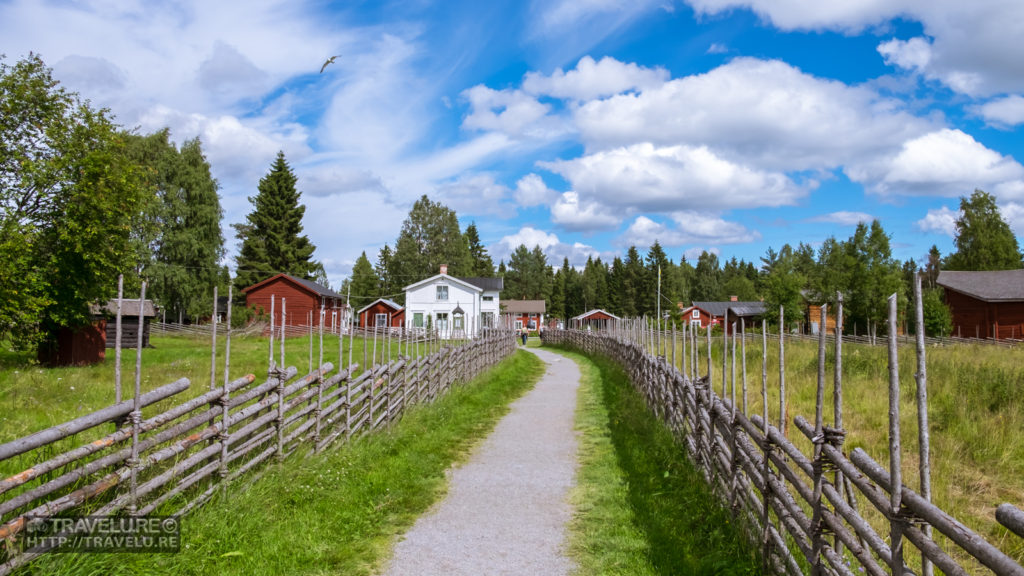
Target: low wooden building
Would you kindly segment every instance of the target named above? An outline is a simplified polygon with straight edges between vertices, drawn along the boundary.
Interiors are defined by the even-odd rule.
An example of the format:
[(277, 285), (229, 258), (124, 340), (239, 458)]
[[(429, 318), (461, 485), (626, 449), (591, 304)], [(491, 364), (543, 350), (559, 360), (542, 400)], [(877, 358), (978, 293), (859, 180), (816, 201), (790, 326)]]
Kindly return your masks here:
[[(318, 326), (320, 310), (325, 309), (325, 330), (330, 328), (332, 317), (345, 318), (345, 299), (342, 295), (314, 282), (284, 274), (278, 274), (244, 289), (246, 300), (246, 306), (262, 314), (270, 315), (272, 307), (271, 302), (273, 298), (274, 324), (279, 327), (283, 324), (289, 328), (300, 327)], [(282, 299), (285, 304), (282, 308)]]
[(969, 338), (1024, 339), (1024, 269), (1002, 271), (941, 271), (936, 282), (945, 289), (945, 299), (953, 318), (953, 336)]
[(501, 303), (501, 310), (504, 327), (515, 329), (539, 330), (544, 324), (544, 319), (546, 311), (546, 300), (508, 300)]
[[(683, 310), (684, 316), (682, 320), (700, 328), (726, 323), (725, 330), (730, 331), (732, 324), (742, 318), (750, 325), (765, 314), (765, 304), (760, 301), (745, 301), (731, 300), (718, 302), (692, 302), (691, 306)], [(697, 320), (701, 321), (698, 326)]]
[(572, 318), (569, 327), (578, 329), (593, 330), (601, 331), (611, 329), (620, 318), (608, 312), (601, 309), (594, 309)]
[[(144, 300), (141, 307), (143, 314), (143, 324), (140, 331), (139, 321), (140, 303), (138, 299), (122, 299), (121, 314), (121, 347), (125, 349), (130, 348), (136, 348), (141, 338), (143, 348), (150, 347), (150, 333), (152, 320), (156, 317), (157, 311), (154, 303), (150, 300)], [(117, 299), (109, 301), (104, 307), (93, 307), (93, 316), (102, 316), (106, 319), (105, 332), (105, 348), (116, 348), (116, 329)]]
[(405, 320), (404, 307), (388, 299), (380, 298), (357, 311), (357, 326), (362, 329), (373, 328), (401, 328)]

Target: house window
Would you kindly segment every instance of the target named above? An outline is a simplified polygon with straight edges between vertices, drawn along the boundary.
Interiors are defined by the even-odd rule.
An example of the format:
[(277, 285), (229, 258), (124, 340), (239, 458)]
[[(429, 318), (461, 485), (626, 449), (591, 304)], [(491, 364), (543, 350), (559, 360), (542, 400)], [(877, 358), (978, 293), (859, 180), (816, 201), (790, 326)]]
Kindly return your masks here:
[(448, 326), (448, 313), (437, 313), (436, 318), (436, 328), (442, 333), (446, 331)]
[(460, 331), (463, 327), (463, 316), (458, 315), (453, 317), (453, 328)]
[(698, 328), (702, 328), (702, 325), (700, 319), (691, 319), (690, 324), (692, 328), (694, 326)]
[(523, 327), (523, 322), (520, 318), (515, 321), (515, 329), (520, 331)]
[(691, 318), (698, 319), (700, 318), (700, 314), (699, 310), (693, 310), (691, 313)]
[(493, 296), (483, 296), (482, 299), (483, 301), (487, 302), (491, 302), (495, 299), (494, 298)]
[(413, 315), (413, 327), (418, 328), (424, 328), (424, 314), (421, 312), (414, 312)]
[(388, 323), (388, 315), (385, 313), (376, 313), (375, 316), (375, 327), (386, 327)]
[(448, 286), (442, 285), (436, 286), (436, 297), (437, 301), (448, 301)]
[(494, 317), (493, 313), (486, 312), (481, 314), (481, 326), (487, 328), (492, 328), (494, 325)]

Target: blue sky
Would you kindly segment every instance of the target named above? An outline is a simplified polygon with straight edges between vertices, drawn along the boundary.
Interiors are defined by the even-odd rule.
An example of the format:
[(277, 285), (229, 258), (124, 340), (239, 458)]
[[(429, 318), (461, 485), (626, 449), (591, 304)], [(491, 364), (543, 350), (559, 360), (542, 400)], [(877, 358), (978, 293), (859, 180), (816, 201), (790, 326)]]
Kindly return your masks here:
[[(541, 246), (551, 262), (581, 265), (589, 254), (609, 258), (659, 240), (674, 261), (708, 250), (757, 262), (769, 247), (849, 237), (858, 221), (877, 217), (891, 236), (895, 257), (920, 259), (932, 244), (950, 253), (959, 197), (980, 188), (994, 194), (1015, 232), (1024, 233), (1024, 2), (1017, 0), (858, 0), (581, 0), (534, 2), (314, 2), (271, 0), (203, 2), (0, 0), (0, 50), (10, 62), (32, 51), (40, 53), (62, 83), (112, 111), (122, 125), (146, 132), (169, 126), (176, 141), (199, 136), (221, 187), (225, 234), (251, 210), (248, 200), (279, 149), (287, 153), (307, 205), (306, 230), (336, 287), (363, 250), (373, 261), (380, 247), (395, 240), (412, 203), (424, 193), (456, 210), (463, 226), (474, 221), (496, 262), (521, 243)], [(341, 56), (320, 75), (326, 56)]]

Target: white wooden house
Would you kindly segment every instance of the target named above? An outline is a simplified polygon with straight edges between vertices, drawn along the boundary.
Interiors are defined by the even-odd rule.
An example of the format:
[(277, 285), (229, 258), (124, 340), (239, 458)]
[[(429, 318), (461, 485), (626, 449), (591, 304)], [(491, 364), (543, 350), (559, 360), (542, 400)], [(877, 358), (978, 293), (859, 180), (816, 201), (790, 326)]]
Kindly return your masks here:
[(498, 326), (499, 308), (499, 294), (503, 287), (503, 278), (459, 278), (448, 275), (446, 266), (442, 266), (439, 274), (405, 287), (405, 328), (412, 330), (434, 330), (444, 339), (473, 338), (480, 334), (482, 329)]

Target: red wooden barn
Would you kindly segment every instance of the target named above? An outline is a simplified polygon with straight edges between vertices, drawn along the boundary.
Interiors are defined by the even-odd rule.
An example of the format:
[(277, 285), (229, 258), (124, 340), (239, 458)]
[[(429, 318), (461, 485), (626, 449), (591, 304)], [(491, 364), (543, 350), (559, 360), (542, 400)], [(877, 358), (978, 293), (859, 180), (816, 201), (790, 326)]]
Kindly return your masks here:
[(570, 327), (597, 330), (605, 330), (609, 329), (614, 325), (614, 321), (618, 321), (619, 317), (601, 309), (594, 309), (575, 317), (570, 320)]
[(1024, 269), (1002, 271), (941, 271), (936, 282), (945, 289), (945, 297), (953, 317), (953, 336), (1005, 339), (1024, 339)]
[(405, 315), (405, 311), (403, 307), (388, 299), (381, 298), (364, 307), (357, 312), (357, 325), (361, 328), (381, 328), (385, 327), (400, 328), (404, 325)]
[[(280, 326), (283, 319), (287, 327), (301, 327), (308, 328), (312, 319), (313, 326), (319, 326), (319, 313), (322, 306), (325, 310), (325, 330), (331, 328), (333, 313), (342, 313), (345, 309), (345, 298), (329, 289), (311, 281), (298, 278), (281, 273), (242, 290), (246, 296), (246, 306), (268, 315), (271, 311), (271, 299), (274, 298), (274, 325)], [(282, 300), (284, 300), (284, 312), (287, 317), (282, 317)]]

